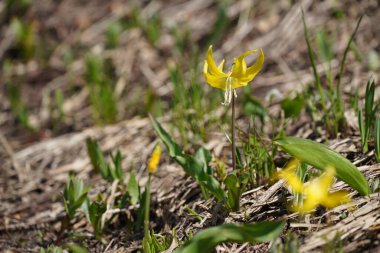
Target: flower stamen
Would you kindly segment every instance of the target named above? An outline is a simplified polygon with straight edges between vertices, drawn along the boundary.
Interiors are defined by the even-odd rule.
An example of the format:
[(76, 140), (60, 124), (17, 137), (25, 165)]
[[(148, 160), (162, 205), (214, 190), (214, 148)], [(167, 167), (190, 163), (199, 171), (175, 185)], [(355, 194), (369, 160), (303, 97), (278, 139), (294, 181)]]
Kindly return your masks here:
[(235, 89), (232, 89), (232, 85), (233, 81), (231, 76), (231, 72), (230, 72), (226, 80), (225, 91), (224, 98), (224, 102), (221, 104), (227, 106), (231, 103), (232, 97), (233, 94), (236, 98), (237, 97), (237, 93), (236, 93)]

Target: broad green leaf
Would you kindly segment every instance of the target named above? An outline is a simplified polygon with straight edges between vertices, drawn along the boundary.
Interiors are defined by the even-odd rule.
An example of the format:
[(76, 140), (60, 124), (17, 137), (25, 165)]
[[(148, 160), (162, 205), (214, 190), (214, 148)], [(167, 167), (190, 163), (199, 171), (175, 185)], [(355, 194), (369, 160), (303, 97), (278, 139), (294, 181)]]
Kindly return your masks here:
[(232, 173), (228, 175), (224, 181), (224, 183), (228, 192), (228, 202), (226, 203), (228, 208), (234, 211), (238, 211), (240, 207), (240, 201), (241, 195), (245, 190), (250, 176), (248, 172), (238, 173), (241, 175), (237, 176), (236, 173), (232, 172)]
[(209, 164), (211, 162), (212, 158), (210, 151), (202, 147), (196, 152), (195, 157), (195, 159), (199, 161), (203, 164), (203, 170), (208, 174), (212, 174), (212, 170)]
[(357, 168), (348, 160), (336, 152), (324, 145), (313, 141), (295, 137), (282, 137), (275, 141), (282, 150), (301, 161), (313, 166), (318, 169), (323, 170), (327, 167), (330, 166), (334, 167), (336, 171), (337, 177), (358, 191), (362, 195), (369, 195), (369, 186), (367, 181)]
[(236, 175), (234, 174), (229, 174), (226, 178), (224, 182), (227, 190), (228, 190), (228, 205), (231, 210), (238, 211), (240, 206), (240, 194), (241, 196), (240, 184)]
[[(188, 175), (197, 181), (200, 185), (205, 187), (209, 191), (220, 201), (226, 198), (226, 194), (223, 190), (218, 180), (210, 174), (208, 174), (208, 168), (206, 171), (203, 163), (208, 159), (207, 157), (200, 160), (197, 160), (196, 158), (184, 153), (182, 149), (178, 144), (173, 141), (169, 135), (155, 119), (151, 117), (151, 121), (154, 128), (157, 134), (161, 139), (164, 143), (168, 151), (170, 156), (180, 165)], [(199, 154), (198, 157), (202, 157)]]
[(129, 195), (131, 199), (130, 202), (132, 205), (136, 205), (139, 199), (139, 194), (140, 196), (139, 190), (139, 186), (137, 181), (136, 178), (134, 171), (132, 170), (130, 174), (130, 177), (128, 182), (127, 189)]
[(225, 224), (218, 226), (209, 228), (202, 231), (195, 235), (191, 240), (187, 242), (180, 248), (175, 251), (175, 253), (203, 253), (212, 252), (216, 245), (226, 242), (232, 242), (243, 243), (247, 242), (251, 243), (260, 242), (266, 242), (278, 237), (283, 229), (285, 222), (280, 221), (266, 222), (268, 221), (254, 224), (239, 225), (237, 224)]
[(88, 253), (88, 251), (84, 248), (76, 244), (67, 244), (64, 246), (70, 250), (70, 252), (75, 253)]

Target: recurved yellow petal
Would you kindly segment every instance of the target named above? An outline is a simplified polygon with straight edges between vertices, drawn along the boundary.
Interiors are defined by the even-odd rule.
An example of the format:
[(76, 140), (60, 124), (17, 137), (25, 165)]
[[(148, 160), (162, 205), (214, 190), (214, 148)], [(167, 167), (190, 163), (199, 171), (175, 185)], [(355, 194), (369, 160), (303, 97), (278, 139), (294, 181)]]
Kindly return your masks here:
[(238, 79), (244, 78), (246, 74), (247, 69), (247, 65), (244, 59), (247, 56), (256, 52), (258, 51), (256, 50), (252, 50), (244, 53), (238, 57), (234, 59), (234, 64), (232, 70), (231, 77)]
[(321, 202), (321, 204), (327, 208), (333, 208), (342, 204), (348, 203), (352, 200), (351, 199), (348, 194), (350, 194), (346, 191), (337, 191), (339, 192), (329, 193)]
[(247, 75), (252, 79), (258, 74), (262, 67), (264, 62), (264, 54), (261, 48), (260, 51), (259, 55), (257, 59), (253, 65), (247, 69)]
[(278, 174), (278, 176), (284, 180), (287, 185), (291, 187), (294, 192), (301, 192), (304, 190), (304, 186), (302, 182), (296, 173), (296, 171), (299, 165), (299, 161), (295, 159), (295, 160), (290, 161), (285, 169), (281, 170)]
[(215, 76), (220, 77), (227, 77), (227, 74), (226, 74), (219, 69), (216, 65), (212, 52), (212, 46), (210, 46), (207, 53), (206, 57), (205, 64), (207, 64), (210, 70), (210, 73)]
[(160, 159), (161, 153), (161, 147), (158, 143), (158, 145), (156, 145), (148, 162), (147, 166), (149, 173), (153, 173), (152, 174), (156, 172)]
[[(226, 87), (226, 78), (224, 77), (215, 76), (209, 73), (208, 72), (208, 65), (205, 61), (203, 73), (204, 71), (204, 77), (207, 83), (213, 87), (217, 88), (222, 89), (224, 90)], [(222, 68), (223, 66), (223, 61), (219, 67)]]
[(247, 68), (246, 65), (244, 58), (250, 54), (257, 52), (257, 50), (248, 51), (236, 59), (235, 58), (235, 63), (231, 76), (240, 79), (241, 82), (249, 82), (253, 80), (260, 71), (263, 65), (264, 61), (264, 54), (262, 50), (263, 49), (260, 49), (258, 57), (253, 65)]

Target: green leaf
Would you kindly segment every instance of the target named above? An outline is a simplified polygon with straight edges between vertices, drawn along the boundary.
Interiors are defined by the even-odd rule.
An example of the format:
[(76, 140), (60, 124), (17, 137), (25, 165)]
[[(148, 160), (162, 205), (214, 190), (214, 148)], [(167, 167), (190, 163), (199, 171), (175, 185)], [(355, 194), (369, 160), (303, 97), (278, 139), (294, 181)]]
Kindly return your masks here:
[(137, 181), (136, 178), (134, 171), (132, 170), (130, 174), (130, 177), (128, 182), (127, 189), (128, 193), (131, 198), (130, 202), (132, 205), (136, 205), (139, 199), (140, 194), (139, 190), (139, 186)]
[(146, 184), (145, 190), (139, 197), (139, 201), (140, 205), (138, 209), (137, 210), (137, 218), (133, 225), (134, 225), (136, 229), (140, 229), (143, 225), (144, 224), (145, 212), (146, 198), (151, 196), (147, 196), (147, 186)]
[(251, 243), (260, 242), (267, 242), (279, 236), (284, 227), (285, 223), (286, 222), (278, 221), (269, 222), (265, 221), (260, 223), (243, 225), (233, 224), (225, 224), (218, 226), (209, 228), (202, 231), (195, 235), (191, 240), (187, 242), (180, 248), (175, 251), (175, 253), (203, 253), (212, 252), (215, 246), (224, 242), (232, 242), (243, 243), (247, 242)]
[(102, 216), (105, 212), (107, 208), (105, 203), (102, 201), (94, 201), (89, 207), (89, 216), (92, 227), (93, 226), (96, 238), (97, 237), (99, 237), (102, 229), (101, 226), (101, 218)]
[(240, 197), (241, 195), (240, 184), (236, 175), (234, 174), (229, 174), (226, 178), (224, 182), (227, 190), (228, 190), (228, 204), (229, 208), (235, 211), (238, 211), (240, 206)]
[(259, 117), (260, 120), (262, 124), (264, 124), (264, 120), (265, 118), (266, 112), (264, 107), (259, 100), (250, 95), (246, 95), (243, 101), (244, 106), (243, 111), (244, 114), (248, 116), (252, 116), (251, 115)]
[(66, 186), (63, 193), (64, 200), (64, 204), (66, 211), (70, 218), (70, 219), (74, 218), (76, 210), (82, 205), (85, 200), (87, 196), (87, 192), (88, 192), (90, 188), (89, 186), (85, 188), (84, 185), (83, 181), (75, 177), (71, 176), (70, 176), (66, 184)]
[(375, 157), (378, 164), (380, 161), (380, 119), (378, 116), (375, 121), (374, 135), (375, 153)]
[(366, 87), (365, 100), (365, 127), (368, 132), (367, 134), (369, 134), (369, 128), (371, 127), (373, 119), (374, 109), (373, 109), (375, 90), (375, 84), (372, 78), (371, 80), (369, 80)]
[(342, 79), (346, 63), (346, 59), (349, 51), (351, 47), (353, 41), (359, 28), (361, 22), (364, 15), (365, 14), (362, 14), (359, 19), (353, 32), (351, 35), (349, 40), (344, 51), (343, 57), (340, 63), (338, 79), (336, 87), (337, 91), (338, 91), (337, 94), (340, 95), (340, 89), (341, 79)]
[(103, 179), (107, 181), (112, 181), (112, 176), (110, 170), (109, 164), (106, 161), (100, 148), (98, 148), (97, 151), (97, 159), (100, 171), (100, 173)]
[(316, 33), (316, 44), (319, 50), (322, 60), (326, 62), (330, 62), (332, 59), (333, 55), (332, 48), (332, 44), (327, 35), (326, 31), (323, 28)]
[(211, 175), (212, 174), (212, 170), (209, 164), (211, 162), (212, 158), (210, 151), (202, 147), (196, 152), (196, 153), (194, 158), (202, 163), (203, 167), (203, 169), (206, 173)]
[(124, 173), (122, 169), (122, 159), (121, 152), (118, 150), (115, 157), (113, 158), (114, 168), (111, 172), (113, 179), (113, 180), (120, 179), (118, 180), (123, 181), (125, 177)]
[(285, 117), (288, 118), (292, 117), (296, 118), (299, 117), (300, 114), (304, 106), (304, 97), (298, 94), (297, 95), (294, 99), (287, 98), (282, 101), (281, 106), (285, 113)]
[(88, 251), (84, 248), (80, 246), (79, 246), (76, 244), (66, 244), (65, 247), (68, 248), (71, 253), (88, 253)]
[(98, 145), (96, 141), (90, 138), (89, 137), (86, 141), (87, 151), (90, 158), (90, 160), (95, 172), (98, 173), (99, 171), (99, 164), (97, 156), (98, 149), (99, 149)]
[(330, 166), (334, 167), (336, 171), (337, 177), (358, 191), (362, 195), (369, 195), (369, 186), (367, 181), (357, 168), (348, 160), (336, 152), (324, 145), (313, 141), (295, 137), (283, 137), (276, 140), (275, 143), (279, 145), (282, 150), (301, 161), (313, 166), (318, 169), (323, 170)]
[(157, 134), (161, 139), (164, 143), (168, 151), (170, 156), (183, 168), (187, 175), (188, 175), (197, 181), (200, 185), (205, 187), (209, 191), (220, 201), (226, 198), (226, 194), (221, 187), (220, 183), (215, 177), (208, 173), (208, 168), (205, 172), (203, 160), (204, 162), (208, 158), (204, 156), (205, 154), (203, 150), (204, 155), (198, 155), (198, 157), (204, 157), (200, 160), (197, 160), (196, 158), (189, 155), (185, 154), (181, 147), (171, 139), (169, 135), (155, 119), (151, 117), (151, 121), (154, 128)]

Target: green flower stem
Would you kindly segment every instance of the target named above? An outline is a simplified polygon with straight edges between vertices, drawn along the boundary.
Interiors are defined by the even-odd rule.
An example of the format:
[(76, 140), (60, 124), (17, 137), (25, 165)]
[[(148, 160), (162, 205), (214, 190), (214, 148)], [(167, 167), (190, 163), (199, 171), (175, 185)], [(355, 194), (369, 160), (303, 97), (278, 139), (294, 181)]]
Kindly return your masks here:
[(146, 239), (149, 233), (149, 216), (150, 204), (150, 200), (151, 182), (151, 173), (149, 173), (147, 185), (146, 190), (145, 206), (144, 227), (144, 234)]
[(236, 171), (236, 155), (235, 150), (236, 152), (235, 134), (235, 97), (233, 93), (232, 96), (232, 111), (231, 126), (232, 144), (232, 163), (233, 171)]

